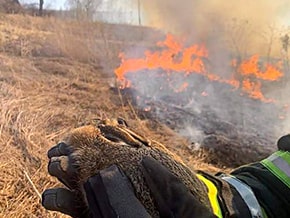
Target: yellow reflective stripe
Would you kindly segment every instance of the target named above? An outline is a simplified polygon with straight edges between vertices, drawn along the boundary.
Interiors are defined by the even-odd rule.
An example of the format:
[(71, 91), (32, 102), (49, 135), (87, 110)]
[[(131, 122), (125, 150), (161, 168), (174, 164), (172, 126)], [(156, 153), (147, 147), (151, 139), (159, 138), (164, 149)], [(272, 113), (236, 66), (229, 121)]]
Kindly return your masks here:
[(207, 186), (208, 190), (208, 195), (211, 205), (213, 212), (217, 217), (222, 218), (222, 213), (219, 205), (218, 198), (218, 191), (215, 185), (211, 181), (207, 179), (203, 176), (199, 174), (197, 174), (198, 179), (199, 179)]
[(264, 208), (262, 206), (261, 208), (263, 216), (263, 218), (268, 218), (267, 214)]

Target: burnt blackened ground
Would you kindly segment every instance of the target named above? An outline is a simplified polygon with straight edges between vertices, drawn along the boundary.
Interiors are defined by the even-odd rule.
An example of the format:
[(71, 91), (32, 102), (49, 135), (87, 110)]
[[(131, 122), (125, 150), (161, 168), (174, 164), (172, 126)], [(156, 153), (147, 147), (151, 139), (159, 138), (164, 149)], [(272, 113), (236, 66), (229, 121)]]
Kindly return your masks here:
[(134, 73), (134, 81), (131, 86), (137, 89), (131, 88), (122, 91), (125, 96), (129, 96), (134, 105), (137, 106), (141, 114), (146, 117), (151, 119), (155, 119), (164, 124), (188, 138), (190, 144), (189, 147), (194, 155), (198, 150), (206, 153), (206, 160), (210, 163), (228, 166), (237, 166), (258, 160), (265, 157), (276, 149), (276, 142), (279, 136), (277, 129), (282, 128), (282, 122), (279, 118), (282, 106), (277, 103), (267, 103), (257, 99), (253, 99), (239, 89), (235, 89), (231, 86), (217, 81), (210, 81), (201, 75), (193, 74), (187, 77), (186, 79), (179, 77), (179, 85), (186, 81), (189, 84), (185, 90), (178, 92), (174, 89), (170, 83), (170, 79), (162, 77), (161, 73), (155, 78), (151, 75), (144, 75), (145, 72)]

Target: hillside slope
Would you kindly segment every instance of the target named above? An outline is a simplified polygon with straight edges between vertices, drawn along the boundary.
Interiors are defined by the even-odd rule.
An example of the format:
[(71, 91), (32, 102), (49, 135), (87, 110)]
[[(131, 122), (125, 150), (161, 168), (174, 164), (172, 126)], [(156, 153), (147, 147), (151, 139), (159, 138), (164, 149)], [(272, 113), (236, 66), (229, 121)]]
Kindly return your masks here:
[[(202, 162), (202, 157), (198, 160), (189, 153), (186, 140), (177, 135), (167, 127), (155, 121), (139, 118), (134, 108), (129, 105), (124, 105), (123, 99), (109, 88), (114, 82), (113, 69), (119, 64), (118, 54), (126, 45), (127, 49), (130, 45), (151, 46), (162, 34), (157, 31), (146, 28), (99, 24), (82, 23), (57, 20), (53, 18), (40, 18), (18, 15), (0, 15), (0, 91), (0, 99), (1, 103), (0, 112), (0, 175), (0, 217), (65, 217), (56, 213), (47, 212), (41, 207), (39, 194), (46, 188), (59, 185), (58, 181), (48, 175), (46, 153), (50, 146), (54, 145), (70, 130), (96, 117), (110, 117), (121, 116), (128, 120), (129, 124), (137, 129), (142, 131), (151, 138), (160, 141), (183, 158), (189, 166), (214, 172), (220, 170)], [(142, 37), (147, 33), (146, 42)]]

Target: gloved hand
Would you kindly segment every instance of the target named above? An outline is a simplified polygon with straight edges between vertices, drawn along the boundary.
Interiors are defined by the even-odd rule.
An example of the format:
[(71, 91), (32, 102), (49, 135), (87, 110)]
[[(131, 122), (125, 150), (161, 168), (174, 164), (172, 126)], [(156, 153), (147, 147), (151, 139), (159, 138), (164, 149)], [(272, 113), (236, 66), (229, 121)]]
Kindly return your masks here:
[[(113, 165), (101, 171), (94, 176), (89, 178), (82, 186), (84, 193), (80, 192), (77, 183), (76, 185), (77, 172), (74, 168), (70, 156), (71, 152), (65, 143), (60, 143), (48, 151), (48, 156), (50, 160), (48, 166), (48, 170), (51, 175), (56, 177), (69, 188), (55, 188), (45, 190), (42, 195), (42, 205), (49, 210), (58, 211), (73, 217), (85, 217), (100, 218), (104, 217), (111, 218), (121, 217), (136, 218), (134, 217), (147, 218), (150, 216), (135, 195), (132, 187), (129, 181), (122, 171), (115, 165)], [(60, 161), (61, 158), (68, 158), (68, 166), (61, 166)], [(64, 171), (64, 167), (69, 170)]]
[[(65, 214), (69, 215), (73, 217), (90, 217), (89, 213), (89, 209), (82, 193), (77, 190), (78, 185), (76, 182), (76, 170), (72, 166), (69, 156), (71, 152), (68, 146), (64, 143), (60, 143), (50, 149), (47, 154), (49, 159), (48, 167), (48, 171), (50, 175), (54, 176), (64, 184), (68, 188), (58, 188), (48, 189), (43, 192), (42, 197), (42, 204), (46, 209), (54, 211), (58, 211)], [(60, 159), (68, 159), (68, 165), (66, 166), (61, 165)]]
[[(150, 217), (143, 206), (135, 196), (130, 183), (125, 175), (118, 167), (114, 165), (106, 169), (101, 171), (89, 179), (84, 185), (85, 196), (81, 193), (73, 189), (77, 185), (73, 182), (76, 177), (76, 171), (73, 167), (70, 160), (67, 166), (60, 166), (59, 158), (69, 158), (70, 152), (66, 144), (60, 143), (51, 149), (48, 153), (50, 160), (48, 167), (49, 173), (56, 177), (66, 185), (70, 189), (61, 188), (57, 188), (45, 190), (42, 196), (42, 204), (47, 209), (61, 212), (69, 215), (73, 217), (92, 217), (96, 218), (107, 217)], [(145, 179), (150, 189), (155, 201), (161, 217), (173, 217), (177, 218), (182, 217), (194, 217), (205, 218), (216, 217), (208, 208), (203, 205), (191, 194), (183, 183), (166, 168), (153, 158), (149, 157), (145, 157), (141, 163)], [(66, 167), (70, 169), (65, 172), (61, 168)]]
[(142, 161), (143, 173), (146, 181), (156, 202), (156, 205), (160, 214), (160, 217), (164, 217), (185, 218), (211, 218), (216, 217), (205, 205), (201, 204), (199, 200), (194, 197), (183, 183), (165, 167), (158, 162), (154, 159), (150, 157), (145, 157)]
[(286, 134), (288, 135), (285, 135), (279, 138), (279, 141), (278, 139), (277, 144), (278, 150), (285, 151), (289, 151), (290, 153), (290, 134)]

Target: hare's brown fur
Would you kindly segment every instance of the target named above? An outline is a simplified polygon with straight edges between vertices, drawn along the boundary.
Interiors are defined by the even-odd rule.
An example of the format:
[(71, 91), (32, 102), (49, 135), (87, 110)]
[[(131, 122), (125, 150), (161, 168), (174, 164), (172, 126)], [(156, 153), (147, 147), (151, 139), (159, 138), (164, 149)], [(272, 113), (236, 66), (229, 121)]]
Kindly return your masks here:
[(200, 180), (195, 176), (195, 173), (185, 166), (181, 159), (172, 153), (161, 144), (155, 141), (151, 141), (144, 137), (142, 137), (128, 128), (125, 124), (115, 120), (101, 120), (95, 125), (84, 126), (76, 129), (63, 140), (73, 149), (72, 157), (74, 161), (74, 165), (78, 170), (79, 184), (97, 172), (113, 164), (118, 165), (126, 174), (134, 187), (136, 196), (143, 204), (150, 214), (155, 218), (158, 214), (153, 199), (143, 177), (140, 164), (143, 157), (150, 156), (159, 161), (184, 182), (191, 192), (204, 204), (210, 208), (206, 188)]

